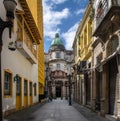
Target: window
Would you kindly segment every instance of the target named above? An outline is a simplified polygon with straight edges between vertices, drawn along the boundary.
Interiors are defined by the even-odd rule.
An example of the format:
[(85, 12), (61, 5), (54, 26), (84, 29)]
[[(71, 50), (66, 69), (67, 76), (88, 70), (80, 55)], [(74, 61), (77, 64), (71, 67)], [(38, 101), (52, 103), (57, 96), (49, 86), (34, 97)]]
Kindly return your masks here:
[(80, 48), (78, 51), (78, 56), (80, 56), (81, 52)]
[(5, 71), (4, 76), (4, 95), (7, 96), (11, 96), (12, 94), (12, 74), (9, 72)]
[(88, 68), (91, 68), (91, 63), (88, 63)]
[(100, 64), (102, 59), (102, 53), (101, 53), (97, 56), (97, 60), (96, 58), (97, 61), (97, 64)]
[(60, 64), (55, 65), (57, 66), (56, 69), (59, 70), (60, 70)]
[(92, 33), (92, 27), (93, 29), (91, 20), (89, 20), (88, 27), (88, 34), (89, 40), (87, 41), (91, 41)]
[(24, 95), (27, 95), (27, 80), (24, 80)]
[(120, 0), (112, 0), (112, 4), (114, 5), (118, 5), (119, 1)]
[(52, 54), (50, 54), (50, 59), (52, 59)]
[(60, 58), (60, 52), (56, 52), (56, 58)]
[(80, 35), (78, 38), (78, 43), (80, 46)]
[(118, 36), (113, 36), (109, 42), (107, 46), (107, 50), (106, 53), (107, 51), (107, 56), (109, 56), (115, 52), (119, 44), (118, 40)]

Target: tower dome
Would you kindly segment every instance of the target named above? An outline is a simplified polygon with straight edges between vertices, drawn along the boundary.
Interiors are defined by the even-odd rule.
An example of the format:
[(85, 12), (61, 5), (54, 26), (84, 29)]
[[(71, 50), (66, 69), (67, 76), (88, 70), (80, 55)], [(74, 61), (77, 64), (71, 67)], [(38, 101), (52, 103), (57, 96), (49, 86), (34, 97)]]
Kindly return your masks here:
[(57, 34), (56, 32), (55, 37), (52, 42), (50, 47), (50, 51), (52, 49), (53, 50), (54, 49), (58, 49), (65, 50), (65, 48), (63, 42), (60, 38), (58, 32)]

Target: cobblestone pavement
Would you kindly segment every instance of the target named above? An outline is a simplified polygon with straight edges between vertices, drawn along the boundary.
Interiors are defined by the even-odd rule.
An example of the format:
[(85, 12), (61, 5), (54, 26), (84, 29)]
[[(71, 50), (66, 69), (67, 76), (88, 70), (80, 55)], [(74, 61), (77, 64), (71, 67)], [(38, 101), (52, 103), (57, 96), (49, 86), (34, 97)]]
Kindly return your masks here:
[(96, 114), (96, 113), (92, 111), (86, 107), (80, 105), (76, 103), (73, 103), (73, 108), (74, 106), (76, 110), (77, 109), (84, 117), (87, 117), (85, 118), (89, 120), (87, 121), (109, 121), (109, 120)]
[(98, 116), (97, 115), (86, 108), (78, 105), (78, 104), (75, 103), (71, 106), (68, 105), (68, 101), (59, 99), (55, 100), (51, 101), (53, 102), (48, 102), (44, 104), (38, 104), (32, 107), (25, 109), (21, 111), (19, 111), (6, 117), (7, 121), (108, 121), (108, 120)]

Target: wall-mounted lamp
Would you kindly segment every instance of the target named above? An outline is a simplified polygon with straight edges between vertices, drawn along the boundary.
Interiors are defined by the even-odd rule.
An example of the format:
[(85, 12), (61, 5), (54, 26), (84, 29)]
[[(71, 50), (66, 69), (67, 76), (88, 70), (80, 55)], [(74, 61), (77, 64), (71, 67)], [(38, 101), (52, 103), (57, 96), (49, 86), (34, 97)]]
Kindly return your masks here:
[(0, 44), (2, 47), (2, 34), (4, 30), (6, 27), (9, 28), (9, 38), (11, 38), (11, 29), (13, 25), (13, 22), (12, 22), (14, 18), (14, 13), (16, 8), (17, 2), (16, 4), (15, 0), (4, 0), (3, 3), (6, 10), (6, 15), (8, 20), (7, 21), (3, 21), (0, 17)]
[(36, 85), (36, 81), (33, 85), (34, 88)]
[(17, 73), (14, 77), (14, 82), (18, 80), (19, 78), (18, 74)]
[(3, 121), (3, 113), (2, 109), (3, 111), (2, 106), (3, 108), (2, 99), (2, 85), (1, 70), (1, 54), (3, 42), (2, 41), (2, 36), (3, 32), (6, 27), (9, 28), (9, 36), (11, 39), (11, 31), (13, 24), (13, 22), (12, 22), (14, 18), (14, 14), (17, 4), (15, 1), (16, 0), (4, 0), (3, 3), (6, 10), (7, 21), (3, 21), (1, 17), (0, 20), (0, 121)]

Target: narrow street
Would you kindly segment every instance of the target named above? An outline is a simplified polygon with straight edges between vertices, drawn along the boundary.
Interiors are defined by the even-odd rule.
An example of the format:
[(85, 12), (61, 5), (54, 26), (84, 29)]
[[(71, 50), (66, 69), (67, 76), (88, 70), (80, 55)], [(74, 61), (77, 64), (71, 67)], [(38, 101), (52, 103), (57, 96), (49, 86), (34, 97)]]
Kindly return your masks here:
[(8, 121), (108, 121), (108, 120), (98, 116), (94, 113), (92, 112), (88, 109), (83, 107), (79, 107), (79, 105), (75, 103), (70, 106), (68, 105), (68, 101), (59, 99), (55, 99), (57, 100), (50, 101), (44, 104), (38, 104), (34, 106), (24, 110), (20, 111), (8, 116), (6, 119)]

